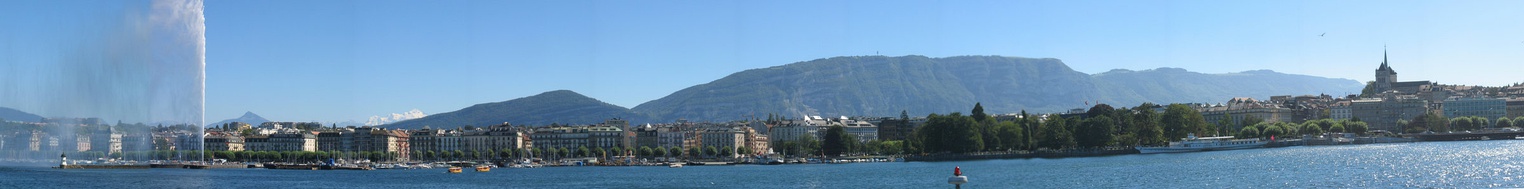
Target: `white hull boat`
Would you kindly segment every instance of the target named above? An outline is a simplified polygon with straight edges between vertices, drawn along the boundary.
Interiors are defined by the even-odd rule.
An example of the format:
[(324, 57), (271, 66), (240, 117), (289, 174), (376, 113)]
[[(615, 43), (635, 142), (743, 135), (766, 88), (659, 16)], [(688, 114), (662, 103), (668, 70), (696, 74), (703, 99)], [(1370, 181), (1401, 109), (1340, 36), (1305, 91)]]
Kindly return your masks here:
[(1256, 139), (1233, 139), (1232, 136), (1196, 138), (1193, 133), (1179, 142), (1172, 142), (1167, 146), (1161, 146), (1135, 147), (1141, 154), (1164, 153), (1171, 153), (1227, 150), (1248, 149), (1264, 147), (1269, 142)]

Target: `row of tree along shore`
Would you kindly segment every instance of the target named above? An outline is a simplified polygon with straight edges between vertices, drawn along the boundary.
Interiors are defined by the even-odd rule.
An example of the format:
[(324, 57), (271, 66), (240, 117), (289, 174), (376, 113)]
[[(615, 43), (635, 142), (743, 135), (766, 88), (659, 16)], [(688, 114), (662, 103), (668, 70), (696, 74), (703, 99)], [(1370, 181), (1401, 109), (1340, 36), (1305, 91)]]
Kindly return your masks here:
[(1250, 116), (1241, 122), (1245, 127), (1235, 130), (1225, 127), (1235, 121), (1228, 119), (1216, 124), (1208, 123), (1198, 111), (1184, 104), (1157, 105), (1148, 102), (1131, 108), (1114, 108), (1105, 104), (1096, 105), (1083, 114), (1063, 116), (1058, 114), (1032, 115), (1023, 112), (1013, 120), (996, 120), (983, 111), (982, 105), (976, 103), (970, 115), (955, 113), (929, 115), (924, 126), (917, 128), (901, 145), (908, 160), (945, 160), (1006, 158), (1061, 157), (1110, 155), (1135, 153), (1134, 146), (1165, 145), (1172, 141), (1178, 141), (1190, 134), (1203, 137), (1232, 135), (1238, 138), (1262, 138), (1321, 134), (1327, 132), (1364, 134), (1370, 126), (1359, 120), (1339, 120), (1323, 119), (1306, 121), (1302, 123), (1268, 122)]

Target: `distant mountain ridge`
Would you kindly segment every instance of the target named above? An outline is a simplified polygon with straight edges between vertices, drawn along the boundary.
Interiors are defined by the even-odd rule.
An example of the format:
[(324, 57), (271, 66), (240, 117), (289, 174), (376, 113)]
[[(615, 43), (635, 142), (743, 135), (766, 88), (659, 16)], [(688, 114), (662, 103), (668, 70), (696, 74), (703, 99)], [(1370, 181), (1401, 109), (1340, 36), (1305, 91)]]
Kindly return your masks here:
[(1359, 91), (1363, 84), (1353, 80), (1286, 74), (1263, 70), (1223, 74), (1202, 74), (1175, 68), (1164, 68), (1140, 71), (1118, 70), (1092, 75), (1072, 70), (1059, 59), (991, 56), (961, 56), (938, 58), (919, 56), (886, 57), (882, 56), (857, 56), (828, 58), (739, 72), (715, 81), (684, 89), (665, 97), (636, 106), (632, 110), (660, 120), (686, 119), (716, 121), (740, 119), (740, 115), (764, 115), (771, 113), (792, 117), (805, 115), (846, 116), (897, 116), (902, 109), (916, 115), (932, 113), (965, 112), (976, 102), (982, 103), (987, 112), (1010, 113), (1024, 110), (1035, 113), (1059, 112), (1071, 108), (1081, 108), (1096, 102), (1112, 104), (1119, 107), (1136, 105), (1142, 103), (1221, 102), (1233, 97), (1258, 97), (1320, 93), (1345, 94)]
[(265, 122), (269, 122), (270, 121), (254, 113), (250, 112), (247, 112), (238, 118), (228, 119), (210, 124), (205, 127), (220, 127), (221, 125), (233, 122), (238, 122), (247, 123), (252, 125), (257, 126)]
[(988, 113), (1011, 113), (1025, 110), (1032, 113), (1058, 112), (1096, 102), (1111, 104), (1118, 107), (1131, 106), (1143, 103), (1221, 102), (1233, 97), (1264, 97), (1274, 95), (1326, 94), (1337, 95), (1358, 92), (1364, 85), (1354, 80), (1287, 74), (1264, 70), (1219, 74), (1196, 73), (1177, 68), (1161, 68), (1141, 71), (1117, 70), (1092, 75), (1073, 70), (1059, 59), (992, 56), (961, 56), (938, 58), (919, 56), (852, 56), (826, 58), (737, 72), (714, 81), (689, 87), (629, 109), (605, 103), (570, 91), (560, 90), (503, 102), (480, 104), (460, 110), (386, 125), (392, 128), (415, 128), (427, 125), (452, 128), (465, 124), (480, 126), (508, 121), (515, 124), (542, 125), (553, 123), (589, 124), (616, 117), (627, 119), (632, 123), (653, 122), (671, 122), (678, 119), (697, 121), (729, 121), (774, 114), (795, 118), (806, 115), (839, 116), (898, 116), (902, 110), (918, 116), (930, 113), (966, 112), (975, 102), (982, 103)]
[(634, 123), (648, 120), (642, 115), (634, 113), (623, 107), (610, 104), (567, 90), (556, 90), (521, 98), (500, 102), (478, 104), (455, 111), (430, 115), (420, 118), (406, 120), (379, 126), (387, 128), (402, 128), (415, 129), (427, 126), (434, 128), (455, 128), (468, 125), (482, 127), (501, 124), (506, 122), (515, 125), (547, 125), (555, 123), (562, 124), (587, 124), (598, 123), (613, 118), (630, 120)]

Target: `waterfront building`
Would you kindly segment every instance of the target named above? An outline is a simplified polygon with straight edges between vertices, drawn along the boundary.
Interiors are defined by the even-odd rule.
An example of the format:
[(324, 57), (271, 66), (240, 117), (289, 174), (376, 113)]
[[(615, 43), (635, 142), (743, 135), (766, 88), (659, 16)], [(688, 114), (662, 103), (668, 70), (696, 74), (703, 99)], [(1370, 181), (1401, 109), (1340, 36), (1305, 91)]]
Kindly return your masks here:
[(754, 154), (750, 155), (765, 154), (771, 151), (769, 143), (770, 143), (769, 136), (764, 133), (749, 127), (744, 128), (746, 135), (746, 145)]
[[(614, 133), (607, 136), (600, 136), (594, 132), (593, 137), (619, 137), (619, 139), (592, 139), (595, 140), (608, 140), (608, 142), (614, 142), (614, 146), (619, 146), (619, 148), (628, 148), (635, 145), (634, 140), (634, 134), (628, 133), (635, 130), (629, 130), (629, 120), (621, 119), (618, 117), (613, 117), (613, 119), (604, 120), (602, 123), (597, 123), (596, 127), (606, 127), (617, 128), (617, 133), (613, 130), (603, 130), (599, 133)], [(593, 146), (604, 146), (604, 149), (613, 149), (613, 146), (595, 145)]]
[(687, 135), (687, 132), (683, 132), (680, 128), (672, 125), (668, 125), (657, 128), (656, 133), (656, 147), (660, 147), (664, 149), (669, 149), (675, 147), (682, 148), (685, 140), (684, 140)]
[(1504, 99), (1479, 97), (1456, 97), (1447, 99), (1443, 101), (1443, 108), (1444, 116), (1448, 118), (1453, 118), (1469, 116), (1474, 116), (1486, 118), (1490, 120), (1494, 120), (1506, 116), (1506, 102)]
[(818, 141), (821, 129), (821, 125), (815, 125), (805, 120), (787, 120), (772, 128), (770, 132), (770, 139), (774, 142), (793, 141), (802, 140), (808, 137)]
[(1207, 124), (1218, 124), (1221, 120), (1230, 118), (1234, 121), (1223, 130), (1230, 131), (1237, 131), (1244, 127), (1242, 123), (1245, 118), (1250, 117), (1260, 118), (1265, 122), (1285, 122), (1296, 123), (1301, 120), (1294, 115), (1293, 109), (1283, 107), (1281, 104), (1267, 101), (1260, 101), (1253, 98), (1243, 97), (1236, 97), (1222, 104), (1206, 106), (1197, 106), (1195, 107), (1202, 115)]
[(547, 127), (536, 128), (530, 137), (534, 139), (535, 148), (562, 148), (575, 149), (579, 147), (587, 146), (588, 133), (585, 127), (551, 126)]
[(699, 147), (714, 147), (723, 150), (732, 150), (729, 148), (734, 148), (747, 145), (746, 140), (746, 134), (742, 129), (746, 127), (711, 127), (709, 128), (705, 128), (698, 133), (700, 143)]
[(491, 127), (490, 132), (491, 139), (493, 142), (493, 148), (500, 150), (503, 149), (521, 149), (526, 148), (523, 141), (524, 136), (523, 132), (506, 122), (505, 123)]
[(437, 149), (442, 152), (447, 151), (463, 150), (462, 144), (463, 138), (463, 133), (459, 130), (453, 130), (446, 130), (440, 135), (436, 136)]
[(494, 150), (492, 138), (489, 131), (479, 128), (473, 128), (468, 130), (462, 130), (460, 146), (460, 150), (467, 152), (477, 151), (478, 152), (482, 152), (488, 150)]
[(617, 147), (623, 148), (626, 147), (625, 138), (625, 133), (623, 129), (619, 127), (611, 125), (600, 125), (596, 126), (591, 126), (586, 128), (588, 139), (587, 137), (588, 148), (598, 148), (611, 149)]
[(1345, 100), (1336, 103), (1329, 108), (1330, 112), (1330, 118), (1337, 120), (1347, 120), (1352, 118), (1351, 107), (1351, 100)]
[(865, 142), (879, 139), (878, 133), (879, 127), (870, 122), (861, 120), (852, 120), (843, 118), (831, 124), (834, 126), (838, 125), (844, 127), (847, 134), (852, 135), (861, 142)]
[(1350, 107), (1352, 119), (1357, 118), (1369, 124), (1371, 130), (1385, 130), (1393, 132), (1403, 132), (1401, 125), (1397, 125), (1398, 120), (1409, 120), (1422, 115), (1429, 111), (1429, 102), (1416, 96), (1408, 95), (1397, 95), (1380, 98), (1369, 98), (1353, 100)]
[(1508, 117), (1513, 118), (1524, 117), (1524, 97), (1511, 97), (1506, 99), (1506, 113)]
[(659, 138), (658, 137), (658, 128), (653, 126), (650, 124), (646, 124), (632, 129), (635, 134), (635, 147), (657, 147)]
[(198, 150), (203, 149), (201, 142), (204, 142), (199, 138), (205, 133), (194, 133), (183, 131), (172, 131), (171, 134), (173, 138), (175, 150)]
[(212, 151), (245, 151), (245, 145), (244, 138), (240, 136), (228, 133), (220, 132), (207, 132), (204, 137), (205, 150)]
[(812, 137), (816, 140), (822, 140), (826, 130), (833, 126), (843, 126), (848, 135), (852, 135), (861, 141), (865, 141), (878, 140), (880, 128), (871, 122), (862, 120), (855, 120), (843, 117), (832, 119), (825, 119), (818, 116), (806, 116), (801, 120), (788, 120), (779, 122), (778, 126), (772, 127), (770, 133), (769, 138), (775, 142), (801, 140), (807, 136)]
[(245, 138), (245, 146), (247, 150), (252, 151), (316, 151), (316, 135), (309, 132), (300, 132), (296, 133), (284, 133), (249, 137)]

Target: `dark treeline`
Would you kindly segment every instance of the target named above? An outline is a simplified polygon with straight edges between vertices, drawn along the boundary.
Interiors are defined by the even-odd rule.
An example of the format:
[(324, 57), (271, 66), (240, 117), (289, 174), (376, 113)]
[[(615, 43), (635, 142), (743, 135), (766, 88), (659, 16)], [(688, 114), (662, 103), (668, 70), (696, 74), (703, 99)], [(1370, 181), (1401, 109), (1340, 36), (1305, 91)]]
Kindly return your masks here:
[[(949, 152), (956, 153), (990, 151), (1035, 150), (1057, 150), (1077, 148), (1122, 147), (1145, 145), (1162, 145), (1172, 141), (1178, 141), (1190, 134), (1200, 137), (1236, 135), (1240, 138), (1283, 136), (1298, 134), (1317, 134), (1325, 131), (1363, 133), (1367, 127), (1365, 123), (1357, 120), (1312, 120), (1302, 124), (1288, 123), (1267, 123), (1260, 119), (1249, 116), (1240, 121), (1226, 120), (1216, 123), (1208, 123), (1199, 111), (1185, 104), (1156, 105), (1149, 102), (1130, 108), (1115, 108), (1106, 104), (1095, 105), (1083, 114), (1063, 116), (1057, 114), (1033, 115), (1023, 111), (1016, 118), (997, 121), (994, 117), (983, 112), (982, 105), (976, 103), (969, 116), (958, 113), (928, 115), (926, 123), (914, 131), (903, 144), (903, 148), (907, 153), (920, 154)], [(1231, 131), (1231, 125), (1248, 125), (1238, 131)], [(1319, 128), (1314, 130), (1301, 128)]]

